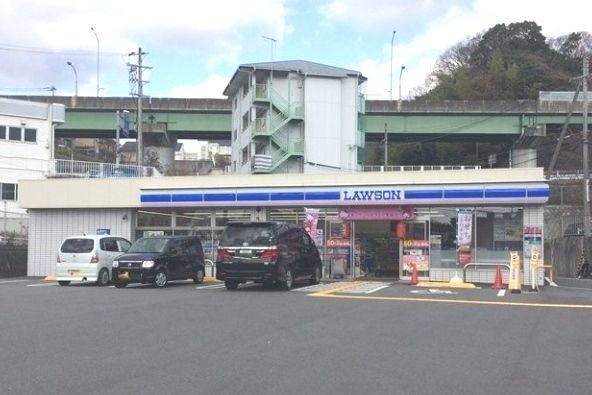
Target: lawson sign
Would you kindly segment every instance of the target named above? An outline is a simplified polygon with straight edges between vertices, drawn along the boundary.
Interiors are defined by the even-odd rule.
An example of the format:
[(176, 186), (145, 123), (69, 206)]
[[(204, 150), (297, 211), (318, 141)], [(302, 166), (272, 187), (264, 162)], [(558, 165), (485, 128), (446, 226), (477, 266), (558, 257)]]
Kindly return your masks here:
[(314, 205), (322, 206), (406, 205), (487, 204), (497, 203), (532, 204), (547, 202), (549, 196), (549, 186), (544, 183), (524, 183), (520, 184), (496, 184), (397, 186), (389, 185), (375, 185), (343, 187), (293, 187), (271, 188), (264, 187), (252, 188), (222, 188), (218, 189), (180, 188), (140, 190), (140, 203), (142, 207), (185, 207), (189, 206), (212, 207), (296, 206)]

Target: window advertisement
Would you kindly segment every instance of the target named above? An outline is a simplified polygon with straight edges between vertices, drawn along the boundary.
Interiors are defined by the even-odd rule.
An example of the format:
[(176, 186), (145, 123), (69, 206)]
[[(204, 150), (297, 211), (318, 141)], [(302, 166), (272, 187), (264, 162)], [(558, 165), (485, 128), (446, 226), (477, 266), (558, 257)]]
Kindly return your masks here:
[(350, 266), (351, 264), (351, 252), (352, 248), (351, 239), (351, 224), (347, 222), (336, 221), (329, 223), (329, 236), (326, 241), (325, 270), (325, 275), (331, 278), (348, 278), (351, 274)]
[(473, 229), (473, 210), (459, 210), (458, 214), (457, 235), (457, 264), (463, 266), (471, 262), (472, 259), (471, 254), (471, 248)]
[(400, 275), (406, 277), (411, 276), (413, 268), (415, 265), (418, 277), (429, 277), (430, 261), (430, 244), (428, 240), (403, 240), (402, 248), (403, 258), (402, 273)]

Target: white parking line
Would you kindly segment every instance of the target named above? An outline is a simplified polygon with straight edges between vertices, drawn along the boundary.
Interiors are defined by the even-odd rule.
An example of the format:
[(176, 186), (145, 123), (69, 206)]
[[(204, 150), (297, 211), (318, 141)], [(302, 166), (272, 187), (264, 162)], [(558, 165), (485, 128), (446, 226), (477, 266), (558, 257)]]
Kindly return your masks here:
[(366, 291), (365, 294), (370, 294), (378, 291), (389, 287), (389, 285), (382, 285), (384, 286), (380, 286), (374, 289)]
[(27, 282), (31, 280), (22, 279), (20, 280), (8, 280), (0, 281), (0, 284), (17, 283), (20, 282)]
[(504, 289), (500, 289), (497, 294), (498, 297), (502, 297), (505, 296), (506, 290)]
[(45, 283), (29, 284), (26, 286), (31, 287), (40, 287), (51, 286), (55, 286), (59, 284), (52, 282), (47, 282), (49, 283)]
[(198, 289), (218, 289), (223, 288), (226, 286), (223, 284), (214, 284), (212, 285), (198, 286), (194, 288)]

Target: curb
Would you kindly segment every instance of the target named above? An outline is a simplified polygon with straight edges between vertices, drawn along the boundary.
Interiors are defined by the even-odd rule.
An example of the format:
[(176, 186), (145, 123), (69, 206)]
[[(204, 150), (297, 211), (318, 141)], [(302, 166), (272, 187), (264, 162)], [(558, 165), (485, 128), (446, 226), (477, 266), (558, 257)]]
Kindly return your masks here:
[(44, 281), (57, 281), (57, 279), (55, 275), (49, 275), (44, 278)]

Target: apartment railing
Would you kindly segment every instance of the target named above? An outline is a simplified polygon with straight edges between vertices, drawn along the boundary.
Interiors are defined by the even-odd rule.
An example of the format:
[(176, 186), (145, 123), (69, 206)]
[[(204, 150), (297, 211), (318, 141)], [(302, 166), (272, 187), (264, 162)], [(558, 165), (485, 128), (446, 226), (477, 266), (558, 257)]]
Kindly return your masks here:
[(119, 164), (92, 162), (65, 160), (61, 159), (50, 160), (50, 167), (48, 177), (57, 178), (61, 177), (66, 178), (109, 178), (132, 177), (161, 177), (162, 175), (156, 168), (147, 166), (124, 165)]
[(426, 166), (365, 166), (364, 169), (365, 172), (376, 172), (395, 171), (399, 172), (410, 171), (428, 171), (451, 170), (476, 170), (481, 169), (481, 166), (454, 166), (450, 165), (446, 166), (436, 166), (428, 165)]

